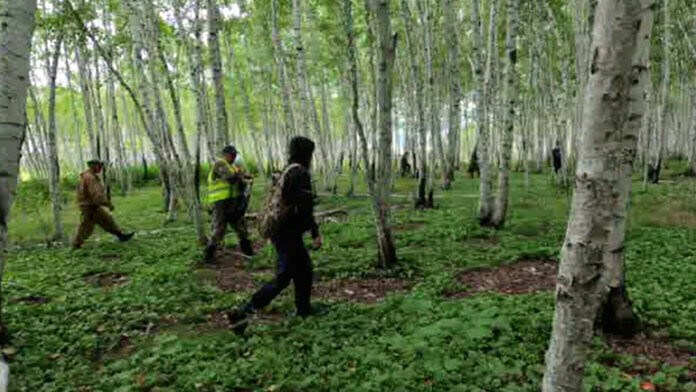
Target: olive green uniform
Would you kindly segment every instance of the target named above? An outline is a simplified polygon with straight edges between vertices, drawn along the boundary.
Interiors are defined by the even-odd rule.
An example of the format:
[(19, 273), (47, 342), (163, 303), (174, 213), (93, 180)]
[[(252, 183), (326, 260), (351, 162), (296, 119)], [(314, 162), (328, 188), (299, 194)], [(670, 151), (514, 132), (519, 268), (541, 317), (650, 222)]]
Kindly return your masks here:
[(208, 181), (208, 202), (212, 205), (213, 219), (213, 231), (210, 242), (206, 248), (205, 255), (205, 260), (212, 263), (217, 246), (224, 241), (228, 226), (232, 227), (239, 239), (241, 247), (244, 253), (250, 255), (253, 251), (249, 238), (249, 234), (244, 217), (248, 206), (248, 202), (245, 193), (247, 184), (242, 170), (236, 166), (228, 163), (224, 160), (219, 160), (212, 168)]

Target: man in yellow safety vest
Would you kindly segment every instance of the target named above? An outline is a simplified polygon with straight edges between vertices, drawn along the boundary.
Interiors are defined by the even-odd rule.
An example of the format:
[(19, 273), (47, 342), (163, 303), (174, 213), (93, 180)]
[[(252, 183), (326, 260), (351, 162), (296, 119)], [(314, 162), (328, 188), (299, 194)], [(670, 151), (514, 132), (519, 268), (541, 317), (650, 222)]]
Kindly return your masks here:
[(248, 204), (248, 200), (245, 194), (247, 185), (246, 177), (243, 170), (234, 163), (238, 153), (235, 147), (231, 145), (225, 147), (222, 151), (222, 158), (216, 162), (210, 172), (208, 179), (208, 186), (207, 203), (212, 206), (213, 216), (213, 234), (205, 250), (204, 262), (215, 264), (215, 253), (219, 244), (223, 242), (228, 225), (233, 227), (239, 239), (239, 245), (244, 255), (249, 257), (253, 256), (253, 248), (244, 219)]

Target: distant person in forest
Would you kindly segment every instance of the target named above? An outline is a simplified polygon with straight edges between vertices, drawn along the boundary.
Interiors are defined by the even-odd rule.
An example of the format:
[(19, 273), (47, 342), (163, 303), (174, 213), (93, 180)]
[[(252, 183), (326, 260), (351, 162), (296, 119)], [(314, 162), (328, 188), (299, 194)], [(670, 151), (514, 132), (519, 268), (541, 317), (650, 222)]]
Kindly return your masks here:
[(555, 147), (552, 150), (552, 161), (554, 169), (554, 173), (556, 173), (556, 174), (561, 170), (562, 166), (562, 154), (560, 146), (560, 144), (557, 140)]
[(310, 232), (314, 241), (314, 250), (323, 247), (323, 239), (320, 233), (313, 214), (314, 202), (310, 171), (312, 157), (315, 147), (314, 142), (307, 138), (299, 136), (292, 139), (289, 146), (289, 163), (276, 181), (268, 202), (267, 210), (277, 209), (276, 221), (269, 233), (261, 233), (270, 238), (278, 255), (275, 279), (255, 293), (249, 302), (227, 315), (236, 333), (242, 333), (248, 324), (249, 319), (256, 311), (265, 307), (293, 281), (295, 289), (295, 303), (298, 316), (305, 317), (311, 315), (310, 300), (312, 287), (313, 269), (309, 253), (303, 241), (303, 234)]
[(253, 256), (253, 248), (246, 225), (244, 217), (248, 207), (248, 200), (246, 192), (248, 178), (241, 167), (235, 164), (238, 154), (237, 148), (229, 144), (222, 151), (222, 156), (214, 165), (210, 172), (208, 179), (208, 203), (212, 206), (213, 216), (213, 234), (204, 252), (204, 261), (211, 264), (215, 264), (215, 253), (218, 247), (224, 240), (228, 225), (233, 227), (239, 239), (239, 244), (243, 254), (248, 257)]
[(401, 163), (401, 176), (404, 177), (411, 174), (411, 166), (408, 160), (408, 152), (406, 152), (402, 155), (400, 165)]
[(480, 177), (480, 170), (478, 162), (478, 155), (477, 151), (479, 146), (475, 146), (472, 153), (469, 165), (468, 170), (467, 170), (471, 178), (473, 179), (476, 174)]
[(114, 235), (122, 242), (128, 241), (133, 237), (134, 233), (124, 234), (115, 222), (112, 216), (108, 210), (113, 211), (115, 207), (111, 201), (107, 198), (104, 188), (99, 176), (103, 169), (104, 163), (98, 160), (88, 160), (89, 170), (81, 173), (77, 189), (77, 203), (81, 213), (81, 221), (75, 238), (73, 242), (73, 247), (77, 249), (82, 247), (85, 241), (93, 232), (95, 225), (102, 227), (106, 231)]

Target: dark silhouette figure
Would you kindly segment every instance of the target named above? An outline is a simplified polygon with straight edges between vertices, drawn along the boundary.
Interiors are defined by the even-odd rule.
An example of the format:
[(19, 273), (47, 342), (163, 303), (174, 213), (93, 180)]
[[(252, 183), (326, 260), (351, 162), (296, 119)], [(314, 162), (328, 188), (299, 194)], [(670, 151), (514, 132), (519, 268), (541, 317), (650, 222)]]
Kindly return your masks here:
[(400, 166), (401, 164), (401, 177), (405, 177), (411, 174), (411, 166), (408, 160), (408, 152), (407, 152), (405, 153), (404, 153), (401, 159)]
[(480, 169), (478, 163), (477, 147), (475, 147), (472, 153), (469, 166), (468, 168), (468, 172), (471, 178), (474, 178), (475, 174), (480, 177)]
[(552, 150), (552, 160), (554, 171), (556, 174), (561, 170), (562, 166), (562, 154), (560, 146), (558, 142), (557, 142), (555, 147)]

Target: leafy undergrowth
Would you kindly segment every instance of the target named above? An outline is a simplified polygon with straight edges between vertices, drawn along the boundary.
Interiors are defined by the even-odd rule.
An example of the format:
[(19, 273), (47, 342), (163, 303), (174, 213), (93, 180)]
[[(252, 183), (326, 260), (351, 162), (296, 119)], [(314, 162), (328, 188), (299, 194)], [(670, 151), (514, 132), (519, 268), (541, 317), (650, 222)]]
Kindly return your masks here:
[[(43, 239), (32, 234), (37, 222), (21, 217), (12, 222), (16, 247), (11, 252), (4, 283), (5, 318), (12, 335), (12, 391), (452, 391), (538, 391), (553, 314), (553, 293), (542, 290), (535, 294), (506, 295), (489, 290), (462, 298), (446, 298), (446, 294), (461, 290), (460, 274), (478, 267), (498, 267), (523, 260), (557, 260), (566, 225), (570, 197), (549, 185), (546, 176), (532, 176), (531, 187), (525, 190), (521, 176), (513, 178), (509, 224), (501, 231), (480, 229), (476, 223), (477, 181), (459, 180), (454, 189), (437, 198), (437, 209), (415, 212), (411, 207), (412, 180), (398, 180), (393, 203), (402, 206), (393, 210), (396, 243), (401, 263), (389, 271), (376, 271), (374, 233), (368, 199), (321, 195), (321, 208), (348, 208), (347, 220), (324, 224), (326, 248), (313, 253), (316, 276), (328, 293), (318, 290), (319, 302), (332, 302), (328, 314), (304, 320), (293, 316), (292, 292), (282, 295), (241, 338), (229, 331), (219, 315), (246, 300), (251, 290), (271, 277), (274, 260), (271, 247), (260, 247), (251, 271), (225, 289), (218, 288), (221, 270), (201, 268), (193, 229), (185, 220), (162, 227), (158, 190), (148, 187), (125, 199), (117, 199), (117, 218), (140, 231), (133, 241), (123, 245), (100, 233), (81, 251), (26, 246)], [(627, 248), (627, 279), (635, 310), (661, 343), (642, 350), (613, 350), (598, 339), (586, 379), (587, 391), (636, 391), (649, 387), (659, 391), (696, 391), (693, 375), (696, 363), (690, 354), (696, 345), (696, 242), (692, 230), (676, 221), (655, 221), (650, 212), (663, 205), (688, 210), (693, 182), (680, 182), (635, 190)], [(346, 290), (391, 279), (409, 283), (374, 301), (354, 301)], [(679, 353), (679, 363), (668, 360), (673, 353)], [(331, 289), (345, 295), (331, 297)], [(350, 287), (344, 282), (363, 282)]]

